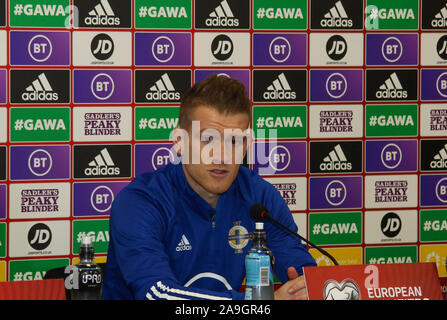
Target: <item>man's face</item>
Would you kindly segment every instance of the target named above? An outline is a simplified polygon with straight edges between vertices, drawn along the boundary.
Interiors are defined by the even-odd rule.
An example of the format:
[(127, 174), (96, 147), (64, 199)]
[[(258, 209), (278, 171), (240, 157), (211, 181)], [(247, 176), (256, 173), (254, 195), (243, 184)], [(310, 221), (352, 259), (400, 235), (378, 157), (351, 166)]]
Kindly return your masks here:
[(189, 159), (185, 159), (186, 154), (182, 151), (183, 165), (184, 171), (188, 182), (195, 191), (201, 196), (205, 195), (207, 196), (218, 195), (225, 192), (231, 186), (237, 175), (240, 166), (247, 150), (247, 140), (244, 136), (244, 132), (248, 128), (249, 122), (248, 114), (222, 114), (212, 108), (205, 106), (201, 106), (194, 109), (192, 113), (189, 117), (192, 121), (191, 127), (187, 129), (189, 138)]

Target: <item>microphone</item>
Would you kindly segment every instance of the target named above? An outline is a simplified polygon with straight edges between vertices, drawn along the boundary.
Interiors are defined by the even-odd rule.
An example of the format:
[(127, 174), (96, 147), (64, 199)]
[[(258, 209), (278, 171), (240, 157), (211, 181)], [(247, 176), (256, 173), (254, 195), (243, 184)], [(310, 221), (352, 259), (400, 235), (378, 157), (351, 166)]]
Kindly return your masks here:
[(267, 220), (271, 221), (277, 225), (305, 242), (316, 249), (324, 255), (328, 257), (335, 265), (339, 265), (335, 258), (323, 249), (304, 238), (300, 235), (279, 222), (271, 216), (268, 210), (264, 205), (258, 203), (250, 206), (250, 216), (255, 220), (260, 221)]

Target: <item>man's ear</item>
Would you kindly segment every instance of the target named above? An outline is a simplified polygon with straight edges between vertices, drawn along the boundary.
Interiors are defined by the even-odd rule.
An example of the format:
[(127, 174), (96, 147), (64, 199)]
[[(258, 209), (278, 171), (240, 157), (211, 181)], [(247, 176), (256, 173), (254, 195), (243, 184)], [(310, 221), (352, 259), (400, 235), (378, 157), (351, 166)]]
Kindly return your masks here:
[(172, 135), (171, 140), (173, 144), (174, 149), (179, 157), (180, 155), (181, 157), (181, 149), (182, 137), (179, 130), (181, 129), (177, 127), (172, 130), (171, 135)]
[(179, 157), (182, 156), (182, 158), (189, 158), (189, 135), (187, 131), (181, 128), (177, 127), (171, 131), (171, 135), (170, 140), (172, 141), (174, 149)]

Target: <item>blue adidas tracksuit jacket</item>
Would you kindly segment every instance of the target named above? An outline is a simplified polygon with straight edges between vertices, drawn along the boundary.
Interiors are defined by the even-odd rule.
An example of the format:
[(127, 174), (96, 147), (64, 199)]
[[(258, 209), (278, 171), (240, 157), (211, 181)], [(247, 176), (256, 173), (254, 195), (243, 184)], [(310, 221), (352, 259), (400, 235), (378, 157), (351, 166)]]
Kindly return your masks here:
[[(170, 164), (154, 173), (146, 173), (137, 177), (119, 193), (113, 204), (110, 219), (110, 238), (105, 277), (103, 285), (103, 299), (243, 299), (245, 294), (238, 292), (245, 276), (244, 258), (247, 250), (252, 246), (247, 234), (254, 231), (255, 225), (249, 214), (249, 208), (256, 203), (262, 203), (268, 208), (272, 216), (293, 230), (297, 229), (287, 205), (275, 188), (251, 170), (241, 166), (236, 179), (229, 189), (220, 196), (215, 210), (198, 195), (188, 184), (181, 165)], [(301, 275), (303, 266), (315, 266), (315, 261), (304, 246), (297, 239), (267, 221), (264, 225), (267, 235), (267, 245), (272, 251), (275, 257), (275, 273), (282, 282), (288, 281), (287, 268), (293, 265)]]

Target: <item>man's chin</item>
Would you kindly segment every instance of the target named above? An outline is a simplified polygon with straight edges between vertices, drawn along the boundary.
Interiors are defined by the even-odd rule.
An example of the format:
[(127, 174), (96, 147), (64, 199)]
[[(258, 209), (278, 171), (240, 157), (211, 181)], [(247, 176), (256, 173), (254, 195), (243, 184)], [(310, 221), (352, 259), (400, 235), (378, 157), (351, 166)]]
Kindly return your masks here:
[(205, 186), (205, 190), (210, 193), (215, 194), (219, 194), (219, 195), (226, 192), (229, 188), (232, 185), (229, 183), (221, 183), (217, 184), (212, 184)]

